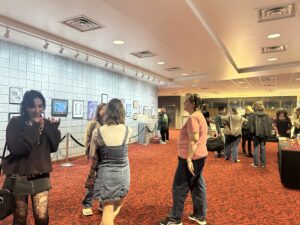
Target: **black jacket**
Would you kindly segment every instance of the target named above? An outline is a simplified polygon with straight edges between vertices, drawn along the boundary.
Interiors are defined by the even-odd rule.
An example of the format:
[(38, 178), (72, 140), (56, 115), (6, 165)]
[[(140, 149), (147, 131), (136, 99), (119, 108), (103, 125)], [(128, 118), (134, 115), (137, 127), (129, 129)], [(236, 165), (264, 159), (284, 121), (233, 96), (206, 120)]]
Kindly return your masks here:
[(248, 119), (248, 126), (250, 133), (251, 133), (255, 136), (260, 137), (270, 137), (271, 135), (271, 131), (272, 127), (271, 118), (264, 112), (255, 112), (251, 114), (250, 115)]

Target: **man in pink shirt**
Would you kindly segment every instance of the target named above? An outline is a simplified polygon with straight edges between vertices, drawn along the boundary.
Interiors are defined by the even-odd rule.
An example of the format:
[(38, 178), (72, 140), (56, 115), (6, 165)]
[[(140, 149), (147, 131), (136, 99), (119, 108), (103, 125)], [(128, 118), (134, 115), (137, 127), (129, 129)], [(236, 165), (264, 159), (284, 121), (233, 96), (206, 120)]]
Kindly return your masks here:
[(196, 222), (201, 225), (206, 225), (206, 188), (204, 179), (202, 175), (202, 171), (205, 163), (205, 160), (208, 154), (206, 146), (208, 127), (205, 119), (200, 110), (201, 104), (201, 98), (196, 94), (187, 94), (185, 98), (184, 109), (191, 115), (183, 126), (180, 132), (177, 146), (178, 150), (178, 166), (175, 174), (172, 191), (173, 195), (173, 206), (168, 216), (160, 222), (160, 225), (182, 225), (181, 220), (184, 208), (184, 203), (189, 192), (191, 192), (193, 203), (193, 213), (188, 216), (189, 219)]

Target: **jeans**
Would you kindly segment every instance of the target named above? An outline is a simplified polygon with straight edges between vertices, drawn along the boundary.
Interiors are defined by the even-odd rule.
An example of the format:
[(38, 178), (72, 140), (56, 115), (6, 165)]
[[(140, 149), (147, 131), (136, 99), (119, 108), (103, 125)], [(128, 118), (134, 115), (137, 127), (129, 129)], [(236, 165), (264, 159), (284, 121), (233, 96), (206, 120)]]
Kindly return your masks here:
[(232, 153), (232, 162), (235, 162), (237, 160), (238, 156), (238, 147), (241, 137), (236, 137), (228, 135), (226, 135), (225, 138), (225, 158), (230, 158), (230, 153)]
[(88, 188), (86, 189), (86, 193), (84, 198), (82, 202), (83, 207), (86, 208), (92, 208), (93, 196), (93, 186), (92, 188)]
[(186, 159), (178, 158), (178, 166), (175, 175), (173, 183), (172, 193), (173, 197), (173, 205), (169, 217), (177, 221), (181, 221), (185, 201), (190, 190), (193, 204), (193, 213), (196, 217), (205, 218), (206, 216), (207, 203), (206, 202), (206, 188), (205, 181), (202, 175), (202, 171), (205, 163), (205, 158), (200, 159), (196, 160), (193, 160), (194, 172), (195, 176), (192, 176), (188, 170)]
[(258, 159), (258, 155), (259, 145), (260, 147), (260, 157), (261, 165), (266, 165), (266, 155), (265, 150), (266, 138), (264, 137), (260, 137), (254, 136), (254, 163), (255, 165), (259, 165)]

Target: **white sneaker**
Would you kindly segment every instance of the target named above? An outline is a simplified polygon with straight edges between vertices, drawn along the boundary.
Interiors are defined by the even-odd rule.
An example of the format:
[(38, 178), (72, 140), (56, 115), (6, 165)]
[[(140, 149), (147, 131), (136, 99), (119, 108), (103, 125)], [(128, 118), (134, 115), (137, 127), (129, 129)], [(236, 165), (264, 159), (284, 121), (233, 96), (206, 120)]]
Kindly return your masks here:
[(93, 212), (91, 208), (84, 208), (83, 207), (82, 212), (84, 216), (89, 216), (93, 215)]
[(167, 143), (162, 141), (160, 144), (165, 144)]

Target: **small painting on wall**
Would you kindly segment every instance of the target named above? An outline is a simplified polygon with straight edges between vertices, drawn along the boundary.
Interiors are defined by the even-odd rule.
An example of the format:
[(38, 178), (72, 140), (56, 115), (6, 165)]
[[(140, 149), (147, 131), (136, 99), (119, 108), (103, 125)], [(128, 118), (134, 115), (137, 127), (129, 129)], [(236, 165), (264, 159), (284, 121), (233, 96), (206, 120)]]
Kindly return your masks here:
[(97, 107), (97, 101), (88, 101), (88, 109), (87, 116), (87, 120), (93, 120), (95, 117), (95, 115)]
[(77, 119), (82, 119), (83, 117), (84, 112), (83, 111), (84, 101), (73, 100), (72, 114), (72, 118)]
[(58, 99), (52, 99), (51, 115), (54, 116), (62, 117), (66, 117), (68, 114), (68, 100)]
[(138, 101), (134, 100), (133, 103), (133, 108), (136, 109), (138, 108)]
[(108, 94), (102, 94), (101, 97), (101, 103), (106, 103), (107, 105), (108, 101)]
[(8, 116), (8, 122), (11, 118), (15, 117), (20, 116), (20, 113), (16, 112), (11, 112), (13, 113), (9, 113)]
[(133, 115), (133, 120), (137, 120), (138, 116), (137, 112), (136, 114), (135, 112)]
[(10, 87), (9, 90), (9, 103), (12, 104), (20, 104), (22, 100), (23, 96), (23, 88), (15, 87)]

